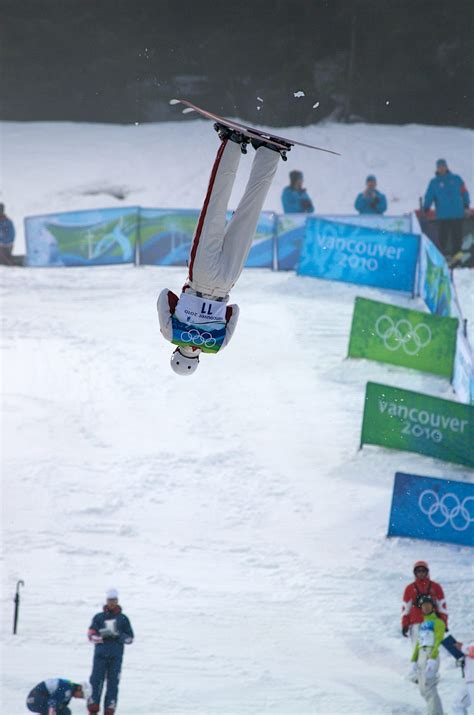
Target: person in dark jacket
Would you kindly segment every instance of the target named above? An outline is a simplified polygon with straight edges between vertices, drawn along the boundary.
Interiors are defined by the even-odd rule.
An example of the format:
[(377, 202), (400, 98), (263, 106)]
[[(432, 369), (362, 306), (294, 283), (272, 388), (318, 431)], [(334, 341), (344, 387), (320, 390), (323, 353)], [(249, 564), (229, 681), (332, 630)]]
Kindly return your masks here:
[(470, 199), (468, 191), (462, 178), (449, 170), (445, 159), (437, 159), (435, 176), (429, 183), (423, 202), (423, 210), (426, 214), (434, 202), (436, 213), (436, 219), (438, 226), (438, 242), (444, 255), (448, 257), (454, 256), (461, 250), (462, 242), (463, 219), (469, 212)]
[(307, 192), (303, 187), (303, 173), (300, 171), (294, 170), (289, 173), (290, 185), (285, 188), (282, 193), (282, 204), (285, 213), (314, 213), (314, 206)]
[(5, 265), (15, 265), (12, 255), (15, 233), (13, 222), (5, 214), (5, 208), (3, 203), (0, 203), (0, 264)]
[(32, 689), (27, 698), (26, 705), (30, 712), (37, 713), (41, 715), (71, 715), (71, 711), (68, 705), (72, 698), (86, 698), (90, 695), (91, 689), (89, 683), (85, 682), (80, 684), (69, 680), (58, 678), (52, 678), (41, 682)]
[(98, 713), (100, 709), (100, 703), (104, 682), (107, 681), (107, 686), (104, 703), (104, 715), (114, 715), (117, 705), (119, 681), (125, 644), (131, 644), (134, 638), (134, 634), (129, 620), (118, 604), (118, 593), (116, 589), (108, 589), (106, 596), (106, 604), (101, 612), (95, 615), (88, 632), (89, 640), (95, 645), (93, 667), (90, 681), (92, 688), (92, 694), (88, 701), (88, 713)]
[(383, 214), (387, 209), (387, 197), (376, 189), (376, 178), (373, 174), (366, 177), (366, 187), (365, 191), (358, 194), (355, 203), (356, 210), (361, 214)]

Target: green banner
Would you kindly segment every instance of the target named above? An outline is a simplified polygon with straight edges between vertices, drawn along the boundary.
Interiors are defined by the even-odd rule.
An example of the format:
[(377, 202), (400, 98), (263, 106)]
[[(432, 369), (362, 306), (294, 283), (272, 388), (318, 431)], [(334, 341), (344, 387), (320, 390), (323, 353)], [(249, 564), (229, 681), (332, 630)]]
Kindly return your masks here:
[(368, 382), (366, 388), (365, 403), (361, 439), (361, 444), (371, 444), (428, 455), (442, 460), (462, 464), (474, 469), (474, 410), (472, 406), (384, 385)]
[(458, 323), (457, 319), (438, 316), (358, 297), (355, 302), (348, 355), (354, 358), (365, 358), (411, 368), (440, 375), (452, 379)]

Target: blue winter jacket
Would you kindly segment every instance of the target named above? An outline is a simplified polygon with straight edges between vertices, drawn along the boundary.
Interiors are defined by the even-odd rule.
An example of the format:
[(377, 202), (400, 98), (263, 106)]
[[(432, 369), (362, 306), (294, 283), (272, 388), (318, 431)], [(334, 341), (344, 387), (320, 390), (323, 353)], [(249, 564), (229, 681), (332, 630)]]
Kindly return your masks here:
[(361, 214), (383, 214), (387, 209), (387, 200), (385, 195), (374, 189), (374, 197), (369, 197), (365, 196), (364, 192), (359, 193), (355, 202), (355, 209)]
[(27, 704), (35, 705), (45, 709), (51, 707), (58, 709), (64, 706), (68, 705), (73, 695), (73, 691), (78, 685), (69, 680), (59, 678), (55, 678), (43, 681), (33, 688), (28, 697)]
[(5, 246), (9, 246), (13, 244), (15, 236), (15, 231), (14, 226), (12, 221), (4, 215), (0, 215), (0, 245)]
[(288, 186), (283, 190), (281, 199), (283, 207), (285, 213), (310, 213), (314, 212), (314, 206), (306, 190), (302, 189), (301, 191), (294, 189), (290, 186)]
[(449, 171), (443, 175), (436, 173), (434, 178), (429, 183), (424, 199), (423, 209), (426, 213), (430, 208), (434, 201), (437, 219), (450, 219), (463, 218), (465, 209), (469, 208), (470, 200), (469, 194), (465, 185), (461, 177)]
[[(96, 651), (104, 655), (122, 656), (125, 644), (129, 644), (133, 642), (134, 634), (128, 617), (122, 613), (120, 605), (110, 611), (105, 605), (102, 611), (94, 616), (88, 633), (89, 640), (95, 644)], [(107, 628), (110, 630), (111, 626), (116, 635), (112, 636), (105, 636), (102, 642), (97, 642), (101, 635), (100, 631)]]

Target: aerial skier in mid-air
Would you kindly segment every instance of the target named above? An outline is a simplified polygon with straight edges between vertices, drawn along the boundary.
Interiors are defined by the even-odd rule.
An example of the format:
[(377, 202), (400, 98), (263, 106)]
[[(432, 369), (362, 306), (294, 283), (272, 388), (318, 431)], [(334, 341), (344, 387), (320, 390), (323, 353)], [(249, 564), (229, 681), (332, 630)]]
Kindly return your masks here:
[[(188, 276), (180, 297), (166, 288), (159, 294), (157, 306), (161, 332), (166, 339), (177, 346), (171, 357), (171, 367), (178, 375), (191, 375), (197, 370), (201, 352), (216, 353), (227, 345), (233, 335), (239, 316), (239, 306), (228, 304), (230, 291), (240, 276), (250, 250), (264, 202), (277, 169), (280, 153), (277, 145), (247, 136), (224, 125), (216, 125), (221, 141), (213, 167), (206, 196), (192, 243), (188, 265)], [(226, 227), (227, 208), (242, 153), (249, 142), (256, 151), (247, 185), (237, 208)]]

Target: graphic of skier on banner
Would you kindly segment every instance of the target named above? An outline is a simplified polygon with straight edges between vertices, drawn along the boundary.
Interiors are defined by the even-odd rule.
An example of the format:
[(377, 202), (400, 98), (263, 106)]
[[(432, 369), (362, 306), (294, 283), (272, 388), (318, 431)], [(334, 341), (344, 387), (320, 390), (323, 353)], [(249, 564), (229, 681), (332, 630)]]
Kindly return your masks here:
[(189, 375), (195, 372), (198, 366), (201, 352), (216, 353), (228, 344), (234, 332), (239, 316), (239, 306), (228, 304), (230, 291), (240, 276), (252, 244), (262, 207), (275, 174), (280, 156), (279, 150), (262, 140), (252, 138), (251, 143), (256, 151), (246, 189), (230, 221), (226, 227), (226, 212), (241, 156), (241, 144), (245, 147), (249, 140), (241, 133), (223, 125), (217, 126), (221, 141), (213, 167), (205, 200), (200, 215), (191, 248), (188, 265), (188, 276), (180, 297), (166, 288), (160, 293), (157, 304), (161, 332), (166, 339), (177, 346), (171, 357), (171, 366), (174, 372), (180, 375)]

